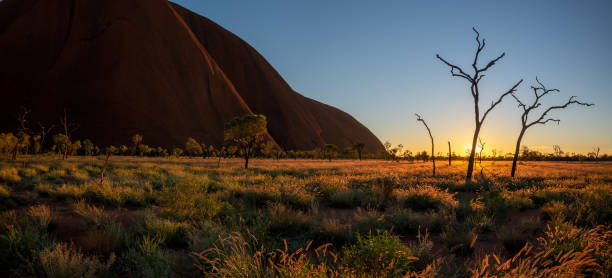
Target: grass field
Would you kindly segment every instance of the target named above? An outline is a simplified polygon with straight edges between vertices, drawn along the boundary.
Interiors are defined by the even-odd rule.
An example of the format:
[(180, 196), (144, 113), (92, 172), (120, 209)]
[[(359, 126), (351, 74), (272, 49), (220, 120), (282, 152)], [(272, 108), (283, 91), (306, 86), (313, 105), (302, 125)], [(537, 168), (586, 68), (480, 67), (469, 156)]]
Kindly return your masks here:
[(475, 182), (464, 183), (465, 162), (454, 162), (452, 168), (438, 161), (438, 177), (431, 177), (431, 163), (377, 161), (253, 160), (249, 170), (242, 169), (242, 160), (222, 160), (219, 169), (215, 159), (186, 159), (112, 157), (105, 170), (103, 159), (96, 157), (74, 157), (64, 161), (49, 157), (26, 157), (16, 161), (0, 160), (0, 276), (87, 277), (398, 277), (482, 277), (490, 276), (554, 277), (610, 277), (612, 268), (612, 163), (523, 162), (518, 167), (518, 178), (509, 178), (510, 162), (485, 162), (476, 169)]

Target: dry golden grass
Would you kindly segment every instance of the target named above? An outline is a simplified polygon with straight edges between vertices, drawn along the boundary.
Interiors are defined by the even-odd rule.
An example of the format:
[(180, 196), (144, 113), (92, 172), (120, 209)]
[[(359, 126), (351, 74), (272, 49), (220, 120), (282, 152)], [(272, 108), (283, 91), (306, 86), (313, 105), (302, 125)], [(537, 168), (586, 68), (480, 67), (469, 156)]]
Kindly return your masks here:
[[(11, 257), (0, 256), (0, 263), (21, 274), (33, 275), (47, 271), (48, 265), (40, 266), (39, 255), (50, 256), (52, 251), (78, 258), (81, 253), (118, 256), (110, 270), (124, 276), (158, 275), (227, 277), (240, 271), (251, 276), (300, 277), (310, 276), (377, 277), (376, 273), (356, 273), (355, 269), (368, 269), (416, 277), (471, 277), (533, 275), (545, 277), (558, 272), (560, 276), (602, 275), (612, 270), (612, 256), (609, 247), (612, 216), (612, 162), (520, 162), (516, 179), (509, 177), (511, 163), (507, 161), (487, 161), (476, 165), (474, 182), (466, 184), (464, 180), (466, 162), (438, 163), (436, 177), (431, 177), (431, 163), (372, 160), (287, 160), (255, 159), (250, 162), (251, 169), (245, 170), (241, 159), (223, 159), (219, 168), (216, 159), (111, 157), (103, 183), (100, 178), (104, 160), (98, 157), (72, 157), (65, 161), (44, 157), (22, 157), (19, 162), (0, 160), (0, 198), (3, 202), (0, 235), (0, 247), (15, 246), (3, 251)], [(378, 258), (369, 252), (393, 252), (404, 249), (420, 260), (400, 266), (393, 264), (379, 264), (383, 269), (356, 266), (358, 259), (344, 260), (349, 253)], [(359, 243), (357, 239), (370, 233), (380, 235), (375, 242)], [(398, 261), (392, 256), (384, 256), (391, 262)], [(195, 257), (198, 268), (191, 265)], [(28, 270), (17, 266), (28, 265)]]

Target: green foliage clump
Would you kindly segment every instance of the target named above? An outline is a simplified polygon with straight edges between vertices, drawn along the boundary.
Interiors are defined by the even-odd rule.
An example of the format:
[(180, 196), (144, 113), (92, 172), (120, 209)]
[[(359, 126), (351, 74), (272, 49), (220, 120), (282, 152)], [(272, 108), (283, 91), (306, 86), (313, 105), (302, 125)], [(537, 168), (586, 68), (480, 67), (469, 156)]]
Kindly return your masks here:
[(349, 246), (343, 248), (343, 255), (342, 262), (352, 275), (375, 277), (401, 277), (409, 271), (412, 263), (418, 259), (412, 256), (409, 249), (401, 244), (397, 237), (390, 235), (387, 231), (383, 232), (378, 231), (375, 233), (370, 232), (365, 237), (361, 235), (357, 235), (357, 242)]

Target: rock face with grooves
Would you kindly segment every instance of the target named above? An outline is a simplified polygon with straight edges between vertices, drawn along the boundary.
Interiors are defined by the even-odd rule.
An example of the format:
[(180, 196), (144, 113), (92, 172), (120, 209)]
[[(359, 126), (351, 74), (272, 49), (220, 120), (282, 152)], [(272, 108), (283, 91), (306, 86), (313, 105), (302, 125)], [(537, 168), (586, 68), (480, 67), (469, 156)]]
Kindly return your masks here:
[(383, 148), (379, 140), (365, 127), (345, 112), (305, 97), (295, 92), (258, 52), (241, 39), (213, 22), (182, 7), (164, 0), (4, 0), (0, 5), (0, 94), (0, 131), (13, 131), (17, 125), (16, 116), (21, 105), (30, 109), (29, 125), (34, 128), (39, 122), (46, 125), (57, 124), (65, 107), (70, 120), (80, 125), (73, 135), (80, 139), (88, 138), (101, 145), (127, 144), (132, 134), (141, 133), (146, 144), (165, 147), (182, 146), (188, 137), (193, 137), (207, 144), (221, 145), (223, 141), (223, 123), (237, 116), (254, 113), (267, 115), (269, 136), (285, 149), (313, 149), (329, 143), (347, 147), (357, 142), (365, 142), (367, 151), (373, 152)]

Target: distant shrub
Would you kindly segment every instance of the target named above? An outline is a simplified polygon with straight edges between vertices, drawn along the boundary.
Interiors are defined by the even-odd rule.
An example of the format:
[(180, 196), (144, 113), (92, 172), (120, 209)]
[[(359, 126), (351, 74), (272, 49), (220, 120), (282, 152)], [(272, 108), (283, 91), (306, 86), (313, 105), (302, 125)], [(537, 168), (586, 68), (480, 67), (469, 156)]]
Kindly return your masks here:
[(5, 186), (4, 185), (0, 185), (0, 200), (9, 198), (11, 194), (9, 189)]
[(438, 211), (442, 210), (451, 211), (457, 208), (458, 204), (458, 201), (454, 199), (454, 194), (443, 191), (431, 186), (419, 186), (406, 190), (398, 191), (397, 196), (398, 202), (402, 207), (420, 211), (433, 210)]
[(360, 189), (354, 189), (350, 188), (350, 189), (341, 190), (334, 193), (330, 196), (330, 206), (337, 208), (353, 208), (359, 206), (361, 206), (363, 202), (367, 197), (366, 193)]
[(342, 253), (342, 263), (352, 275), (363, 276), (361, 275), (384, 277), (398, 277), (402, 276), (410, 270), (410, 266), (417, 258), (412, 256), (409, 249), (402, 245), (396, 237), (392, 236), (387, 232), (382, 232), (378, 231), (375, 233), (369, 232), (365, 237), (361, 235), (357, 235), (357, 242), (352, 245), (344, 247)]
[(20, 177), (17, 169), (12, 167), (8, 167), (6, 168), (0, 169), (0, 180), (2, 180), (9, 183), (18, 183), (22, 181), (21, 177)]
[(416, 212), (409, 209), (398, 209), (389, 211), (385, 218), (385, 219), (396, 233), (407, 234), (412, 234), (416, 233), (420, 230), (426, 230), (436, 232), (440, 232), (443, 226), (446, 221), (443, 216), (433, 211), (425, 212)]

